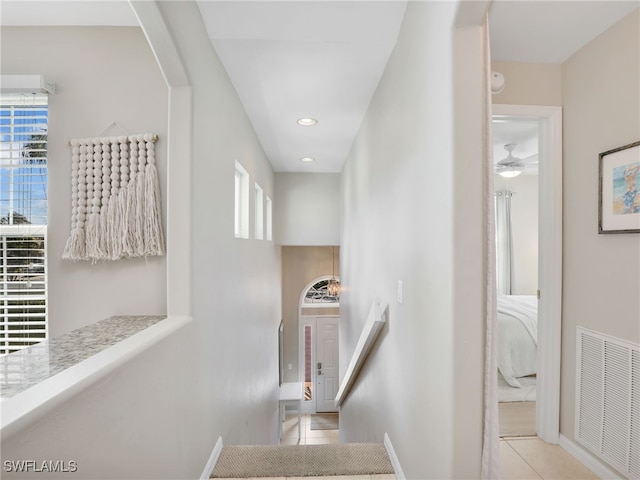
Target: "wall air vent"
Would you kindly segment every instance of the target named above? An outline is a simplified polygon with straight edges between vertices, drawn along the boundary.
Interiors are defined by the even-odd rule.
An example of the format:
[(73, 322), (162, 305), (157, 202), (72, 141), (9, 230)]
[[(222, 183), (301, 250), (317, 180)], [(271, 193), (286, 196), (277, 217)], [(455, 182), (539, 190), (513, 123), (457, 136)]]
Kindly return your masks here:
[(576, 440), (628, 478), (633, 479), (640, 478), (640, 345), (635, 344), (586, 329), (577, 327), (576, 403)]
[(56, 86), (55, 83), (47, 81), (43, 75), (0, 75), (0, 93), (27, 94), (55, 94), (56, 90)]

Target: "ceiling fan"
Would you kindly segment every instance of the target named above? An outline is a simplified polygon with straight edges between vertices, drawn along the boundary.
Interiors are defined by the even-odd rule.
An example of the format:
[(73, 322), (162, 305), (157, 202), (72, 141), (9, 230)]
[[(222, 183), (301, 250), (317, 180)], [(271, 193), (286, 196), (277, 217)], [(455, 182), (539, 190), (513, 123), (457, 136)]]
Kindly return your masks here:
[(504, 177), (511, 178), (520, 175), (524, 170), (526, 165), (532, 163), (537, 163), (537, 154), (527, 159), (523, 159), (513, 156), (512, 152), (516, 148), (517, 144), (507, 144), (503, 147), (508, 153), (507, 157), (506, 157), (495, 164), (495, 172)]

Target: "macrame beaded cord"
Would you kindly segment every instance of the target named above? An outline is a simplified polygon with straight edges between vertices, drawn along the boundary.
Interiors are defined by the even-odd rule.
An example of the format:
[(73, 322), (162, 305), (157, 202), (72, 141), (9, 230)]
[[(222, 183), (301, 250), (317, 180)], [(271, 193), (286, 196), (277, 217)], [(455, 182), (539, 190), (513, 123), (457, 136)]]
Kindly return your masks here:
[(157, 175), (154, 145), (157, 137), (149, 133), (131, 136), (103, 137), (71, 140), (71, 232), (63, 252), (63, 259), (88, 260), (94, 263), (99, 260), (115, 260), (125, 257), (164, 255), (164, 238), (161, 225), (161, 200)]

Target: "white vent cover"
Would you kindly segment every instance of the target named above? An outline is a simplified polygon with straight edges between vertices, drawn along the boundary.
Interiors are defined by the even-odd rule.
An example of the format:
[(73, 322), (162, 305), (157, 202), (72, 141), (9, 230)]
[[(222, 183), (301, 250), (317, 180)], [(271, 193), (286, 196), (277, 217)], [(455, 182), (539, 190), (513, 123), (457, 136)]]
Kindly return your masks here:
[(640, 479), (640, 345), (634, 344), (590, 330), (577, 327), (576, 409), (576, 440), (628, 478), (633, 479)]

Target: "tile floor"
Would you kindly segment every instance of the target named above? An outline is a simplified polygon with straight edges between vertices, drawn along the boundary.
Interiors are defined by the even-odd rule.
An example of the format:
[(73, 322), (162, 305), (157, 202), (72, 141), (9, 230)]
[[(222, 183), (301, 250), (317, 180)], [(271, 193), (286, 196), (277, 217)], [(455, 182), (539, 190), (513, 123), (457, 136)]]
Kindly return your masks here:
[[(500, 451), (502, 466), (502, 480), (595, 480), (599, 478), (572, 456), (558, 445), (550, 445), (535, 437), (503, 437), (500, 442)], [(338, 430), (310, 430), (310, 415), (302, 415), (301, 438), (297, 439), (297, 415), (287, 415), (280, 444), (285, 445), (303, 445), (316, 444), (339, 443), (339, 435)], [(395, 475), (365, 475), (362, 476), (312, 477), (316, 480), (396, 480)]]
[(508, 402), (508, 403), (498, 403), (499, 413), (499, 432), (501, 437), (535, 436), (535, 414), (536, 402)]
[(301, 415), (301, 435), (298, 442), (297, 414), (287, 414), (285, 418), (283, 429), (283, 433), (280, 442), (281, 445), (301, 445), (324, 444), (339, 444), (339, 430), (310, 430), (311, 417), (309, 414)]
[(502, 480), (554, 480), (558, 479), (569, 480), (595, 480), (599, 478), (576, 459), (558, 445), (548, 444), (536, 437), (506, 437), (500, 440), (500, 452), (502, 467)]

